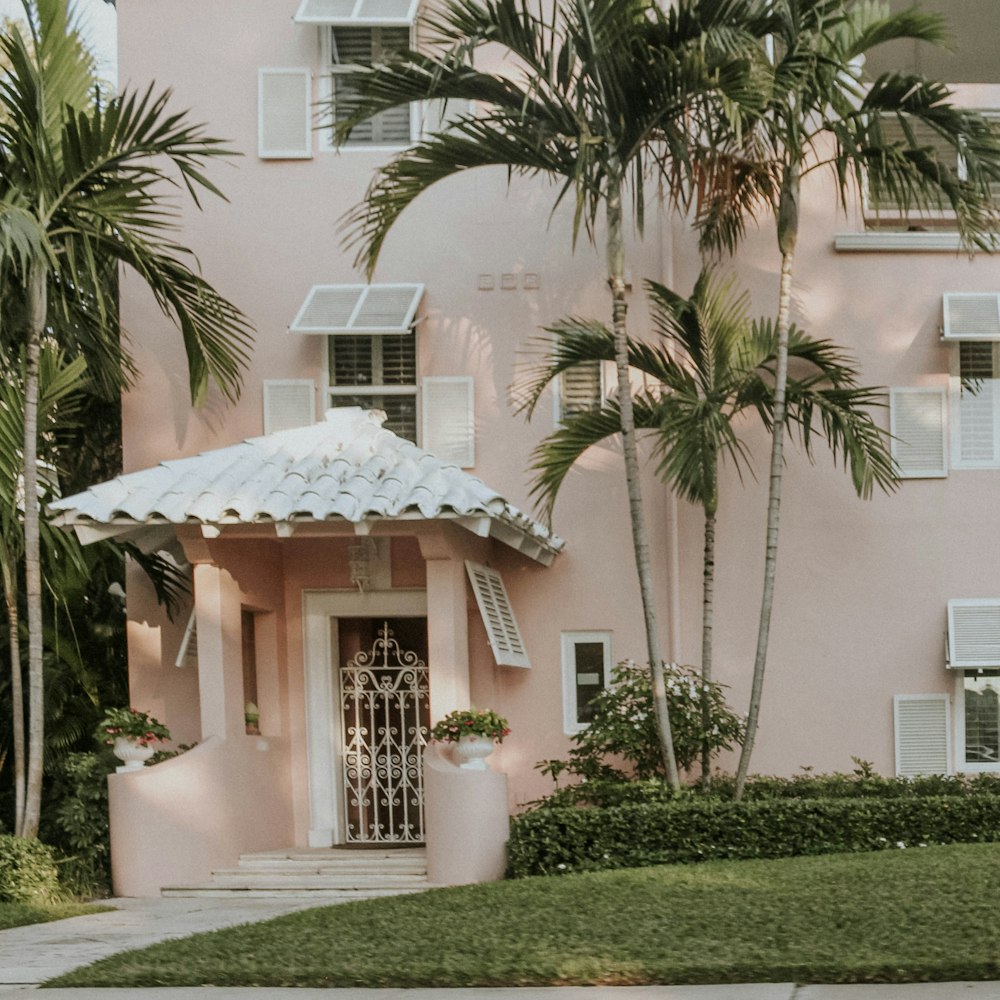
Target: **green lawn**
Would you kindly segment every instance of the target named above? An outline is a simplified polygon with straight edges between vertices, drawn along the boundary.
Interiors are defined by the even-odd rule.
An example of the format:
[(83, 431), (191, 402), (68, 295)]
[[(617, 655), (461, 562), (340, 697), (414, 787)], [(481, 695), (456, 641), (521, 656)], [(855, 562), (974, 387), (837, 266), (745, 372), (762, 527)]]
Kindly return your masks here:
[(56, 903), (42, 906), (25, 904), (0, 902), (0, 930), (38, 923), (53, 921), (108, 910), (107, 906), (78, 903)]
[(842, 982), (1000, 979), (1000, 845), (953, 845), (862, 854), (650, 868), (505, 882), (305, 911), (271, 921), (197, 936), (115, 956), (49, 982), (50, 986), (157, 986), (382, 987), (686, 983), (757, 981)]

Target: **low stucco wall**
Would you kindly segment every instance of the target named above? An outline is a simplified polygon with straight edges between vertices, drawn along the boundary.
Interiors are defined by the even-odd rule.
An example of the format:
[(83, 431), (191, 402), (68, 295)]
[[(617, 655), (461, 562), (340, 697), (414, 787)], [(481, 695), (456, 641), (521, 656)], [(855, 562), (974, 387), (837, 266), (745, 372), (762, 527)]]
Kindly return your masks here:
[(162, 887), (203, 882), (215, 868), (233, 866), (241, 853), (289, 846), (293, 843), (288, 749), (286, 740), (248, 736), (228, 739), (211, 738), (190, 751), (168, 761), (130, 773), (113, 773), (108, 777), (113, 887), (118, 896), (154, 896)]
[(430, 743), (424, 752), (424, 811), (428, 880), (437, 885), (457, 885), (499, 880), (503, 877), (506, 865), (506, 845), (509, 835), (506, 775), (490, 770), (461, 769), (452, 760), (449, 752), (440, 744)]

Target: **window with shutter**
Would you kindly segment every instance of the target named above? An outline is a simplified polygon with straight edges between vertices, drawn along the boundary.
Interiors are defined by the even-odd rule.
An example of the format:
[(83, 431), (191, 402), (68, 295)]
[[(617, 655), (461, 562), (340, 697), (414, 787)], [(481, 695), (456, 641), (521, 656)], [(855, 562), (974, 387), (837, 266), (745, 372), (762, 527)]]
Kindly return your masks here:
[[(905, 125), (895, 116), (886, 116), (880, 123), (879, 141), (905, 149), (919, 150), (916, 154), (938, 165), (941, 170), (958, 179), (963, 179), (967, 176), (965, 163), (960, 153), (929, 124), (908, 119)], [(903, 213), (897, 193), (880, 186), (873, 178), (866, 187), (865, 206), (868, 224), (881, 229), (919, 230), (928, 227), (954, 229), (954, 212), (946, 198), (922, 212)], [(1000, 131), (1000, 111), (981, 111), (995, 131)], [(993, 196), (1000, 197), (1000, 183), (995, 182), (990, 185)]]
[[(359, 94), (349, 82), (346, 74), (379, 65), (389, 59), (393, 52), (408, 48), (410, 44), (410, 28), (406, 26), (388, 26), (372, 27), (353, 25), (332, 25), (328, 30), (330, 97), (332, 104), (331, 123), (337, 124), (347, 119), (357, 109)], [(385, 111), (354, 128), (344, 146), (405, 146), (411, 142), (411, 110), (408, 104)]]
[(417, 389), (415, 336), (411, 333), (400, 336), (386, 336), (342, 335), (329, 337), (329, 397), (331, 406), (361, 406), (367, 409), (381, 409), (387, 413), (386, 428), (410, 441), (417, 441), (417, 416), (416, 397)]
[(265, 380), (263, 384), (263, 422), (265, 434), (309, 425), (315, 423), (315, 382), (311, 380)]
[(902, 478), (933, 478), (947, 476), (947, 461), (945, 441), (946, 407), (945, 390), (933, 387), (895, 388), (890, 390), (890, 414), (891, 450)]
[(611, 670), (611, 632), (572, 632), (561, 634), (561, 654), (563, 685), (564, 731), (569, 735), (579, 732), (589, 724), (593, 717), (591, 704), (596, 696), (608, 686)]
[(455, 464), (462, 468), (472, 468), (475, 464), (474, 383), (470, 376), (445, 377), (425, 377), (422, 381), (422, 431), (421, 446), (442, 460)]
[(497, 571), (477, 563), (466, 561), (467, 572), (497, 665), (528, 668), (530, 663), (502, 578)]
[(954, 355), (957, 372), (952, 380), (953, 414), (955, 426), (954, 463), (956, 467), (973, 468), (994, 467), (1000, 464), (1000, 432), (997, 401), (998, 352), (996, 343), (980, 340), (962, 341), (957, 344)]
[(943, 694), (894, 695), (895, 760), (897, 776), (904, 777), (950, 773), (950, 717), (948, 696)]

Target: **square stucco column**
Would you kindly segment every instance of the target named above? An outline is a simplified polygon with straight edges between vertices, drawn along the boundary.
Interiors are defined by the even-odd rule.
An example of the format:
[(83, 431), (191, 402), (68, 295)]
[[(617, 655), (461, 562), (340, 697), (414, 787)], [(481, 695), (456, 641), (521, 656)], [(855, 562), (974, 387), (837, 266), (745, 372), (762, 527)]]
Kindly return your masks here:
[(194, 565), (194, 588), (198, 652), (198, 670), (202, 741), (214, 736), (224, 738), (242, 735), (245, 731), (242, 659), (241, 598), (239, 587), (228, 572), (207, 562)]
[(457, 541), (442, 533), (420, 537), (420, 545), (426, 564), (426, 580), (428, 635), (428, 656), (432, 720), (436, 721), (455, 709), (470, 708), (470, 674), (468, 632), (468, 606), (465, 558), (472, 557)]

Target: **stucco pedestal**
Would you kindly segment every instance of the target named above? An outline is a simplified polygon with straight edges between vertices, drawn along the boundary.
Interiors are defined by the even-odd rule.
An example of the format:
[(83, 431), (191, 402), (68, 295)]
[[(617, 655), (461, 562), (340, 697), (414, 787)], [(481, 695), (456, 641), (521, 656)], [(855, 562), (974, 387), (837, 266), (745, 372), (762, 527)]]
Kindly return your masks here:
[(427, 868), (429, 882), (440, 885), (457, 885), (499, 880), (503, 877), (506, 865), (506, 844), (509, 834), (507, 776), (487, 768), (480, 770), (460, 768), (441, 744), (432, 743), (424, 751), (424, 819), (427, 850)]

